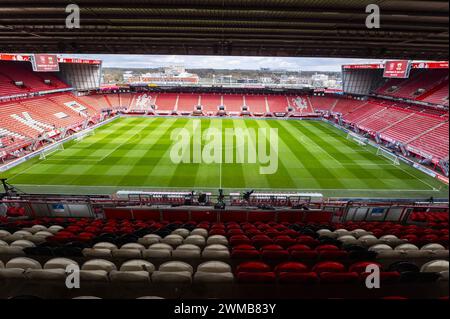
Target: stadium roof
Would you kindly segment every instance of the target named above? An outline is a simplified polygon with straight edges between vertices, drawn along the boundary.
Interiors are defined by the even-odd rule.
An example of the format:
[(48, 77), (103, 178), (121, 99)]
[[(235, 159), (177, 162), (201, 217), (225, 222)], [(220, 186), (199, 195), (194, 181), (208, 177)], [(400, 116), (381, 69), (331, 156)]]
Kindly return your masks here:
[[(154, 54), (287, 56), (331, 57), (431, 59), (448, 60), (448, 1), (432, 0), (368, 0), (161, 0), (112, 0), (104, 1), (82, 0), (73, 1), (81, 7), (81, 29), (66, 29), (65, 24), (65, 6), (71, 1), (61, 0), (2, 0), (0, 6), (0, 52), (117, 53)], [(381, 7), (381, 29), (367, 29), (365, 25), (366, 16), (365, 6), (372, 3)]]

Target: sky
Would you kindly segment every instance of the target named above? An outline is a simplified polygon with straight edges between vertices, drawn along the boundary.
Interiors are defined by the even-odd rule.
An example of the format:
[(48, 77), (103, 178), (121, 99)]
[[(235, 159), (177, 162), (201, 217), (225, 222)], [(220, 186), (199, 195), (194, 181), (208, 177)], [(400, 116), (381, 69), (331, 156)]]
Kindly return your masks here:
[(204, 68), (225, 69), (246, 69), (253, 70), (262, 68), (281, 69), (292, 71), (341, 71), (341, 65), (345, 64), (362, 63), (377, 63), (381, 60), (354, 59), (320, 58), (304, 58), (282, 57), (248, 57), (226, 56), (192, 56), (170, 55), (104, 55), (100, 54), (94, 55), (83, 55), (69, 54), (64, 56), (82, 58), (98, 59), (103, 60), (103, 67), (140, 68), (152, 68), (163, 67), (173, 65), (183, 65), (187, 68), (198, 69)]

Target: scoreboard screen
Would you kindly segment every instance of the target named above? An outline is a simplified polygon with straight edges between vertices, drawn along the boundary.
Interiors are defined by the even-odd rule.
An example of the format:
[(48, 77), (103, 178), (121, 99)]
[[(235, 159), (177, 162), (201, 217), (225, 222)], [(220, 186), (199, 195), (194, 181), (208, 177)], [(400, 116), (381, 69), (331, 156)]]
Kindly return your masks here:
[(384, 76), (386, 78), (402, 78), (404, 79), (409, 77), (410, 69), (411, 69), (411, 65), (410, 61), (406, 60), (401, 60), (399, 61), (388, 61), (385, 63)]
[(36, 54), (32, 56), (32, 61), (33, 71), (38, 72), (58, 72), (59, 70), (59, 66), (58, 59), (57, 55), (45, 54)]

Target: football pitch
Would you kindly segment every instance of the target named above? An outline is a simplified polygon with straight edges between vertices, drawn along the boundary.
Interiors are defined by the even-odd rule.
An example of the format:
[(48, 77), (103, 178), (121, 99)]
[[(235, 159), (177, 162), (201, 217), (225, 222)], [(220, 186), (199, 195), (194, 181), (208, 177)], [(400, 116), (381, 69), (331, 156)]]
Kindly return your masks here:
[[(26, 192), (46, 194), (111, 194), (119, 190), (199, 190), (216, 192), (220, 187), (227, 192), (245, 190), (318, 192), (330, 197), (413, 198), (448, 198), (448, 186), (404, 164), (394, 165), (390, 160), (376, 155), (376, 149), (370, 146), (361, 146), (354, 141), (346, 139), (345, 133), (324, 122), (318, 121), (204, 118), (200, 119), (177, 117), (123, 117), (96, 129), (95, 134), (80, 141), (73, 140), (64, 144), (64, 149), (50, 154), (44, 159), (34, 158), (12, 169), (1, 174), (11, 184)], [(278, 135), (276, 148), (277, 161), (275, 170), (262, 175), (261, 168), (268, 165), (260, 162), (258, 152), (256, 163), (245, 159), (239, 162), (237, 152), (238, 141), (232, 149), (223, 146), (218, 156), (222, 159), (213, 163), (201, 157), (195, 158), (197, 151), (207, 153), (208, 140), (196, 133), (214, 129), (221, 134), (222, 145), (225, 145), (227, 128), (239, 132), (252, 130), (257, 133), (262, 129), (275, 129)], [(192, 133), (188, 153), (174, 153), (189, 156), (190, 161), (174, 162), (173, 156), (177, 141), (173, 132), (182, 131)], [(262, 150), (255, 137), (250, 135), (250, 139), (245, 139), (245, 151), (257, 147)], [(275, 150), (269, 141), (269, 135), (265, 135), (266, 152)], [(234, 154), (225, 162), (226, 152)]]

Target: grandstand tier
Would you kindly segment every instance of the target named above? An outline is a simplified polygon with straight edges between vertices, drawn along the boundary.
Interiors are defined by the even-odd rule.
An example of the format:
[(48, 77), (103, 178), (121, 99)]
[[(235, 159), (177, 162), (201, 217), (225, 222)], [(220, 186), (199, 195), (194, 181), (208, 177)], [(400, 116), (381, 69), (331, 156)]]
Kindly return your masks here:
[[(11, 96), (46, 91), (69, 88), (69, 86), (61, 80), (54, 74), (50, 73), (40, 74), (33, 71), (30, 63), (26, 62), (14, 62), (0, 61), (0, 97)], [(22, 85), (15, 85), (19, 83)]]

